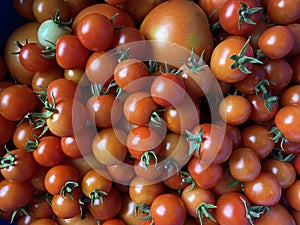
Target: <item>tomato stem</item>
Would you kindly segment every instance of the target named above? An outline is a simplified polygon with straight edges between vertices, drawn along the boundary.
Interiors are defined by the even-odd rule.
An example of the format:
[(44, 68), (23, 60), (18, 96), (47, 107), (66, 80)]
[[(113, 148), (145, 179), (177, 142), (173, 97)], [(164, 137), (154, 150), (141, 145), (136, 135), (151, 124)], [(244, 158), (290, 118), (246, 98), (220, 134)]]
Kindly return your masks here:
[(96, 189), (94, 191), (89, 194), (89, 196), (91, 200), (91, 204), (93, 205), (96, 199), (100, 199), (99, 200), (102, 205), (103, 201), (103, 195), (107, 195), (107, 193), (103, 191)]
[(14, 165), (14, 163), (16, 159), (15, 160), (15, 155), (11, 154), (11, 153), (7, 148), (6, 146), (4, 147), (7, 153), (7, 156), (5, 157), (0, 157), (0, 170), (3, 169), (7, 168), (13, 165)]
[(202, 128), (200, 128), (197, 134), (193, 134), (193, 133), (187, 130), (185, 131), (188, 136), (186, 139), (190, 144), (189, 151), (189, 155), (191, 156), (196, 150), (196, 154), (199, 159), (200, 159), (200, 151), (201, 145), (203, 141), (203, 136), (202, 138), (203, 132)]
[(249, 8), (245, 3), (241, 2), (241, 6), (238, 12), (239, 14), (238, 26), (238, 30), (240, 30), (240, 28), (243, 22), (250, 24), (251, 24), (255, 25), (256, 23), (250, 19), (250, 16), (255, 13), (259, 11), (262, 11), (263, 9), (264, 8), (260, 7)]
[(74, 199), (73, 193), (72, 192), (74, 188), (79, 186), (80, 185), (76, 182), (71, 181), (67, 181), (63, 187), (62, 187), (60, 191), (60, 195), (64, 196), (65, 198), (66, 194), (70, 194), (68, 195), (72, 198), (70, 199)]
[(182, 177), (181, 182), (182, 184), (186, 183), (187, 184), (191, 184), (191, 186), (189, 190), (187, 191), (189, 191), (193, 190), (196, 184), (194, 180), (190, 174), (188, 172), (184, 171), (180, 171), (181, 175), (181, 179)]
[(146, 151), (141, 157), (141, 159), (143, 166), (145, 169), (147, 171), (150, 164), (151, 157), (152, 158), (154, 158), (155, 162), (155, 166), (157, 165), (158, 161), (156, 154), (154, 151)]
[(188, 59), (188, 63), (184, 62), (185, 66), (194, 73), (198, 75), (199, 75), (199, 72), (204, 68), (208, 66), (209, 65), (205, 64), (203, 59), (205, 50), (203, 50), (200, 57), (198, 61), (197, 60), (195, 52), (194, 54), (194, 49), (192, 49), (191, 54), (191, 55)]
[(208, 204), (204, 202), (202, 203), (196, 208), (196, 212), (197, 214), (201, 225), (203, 224), (203, 216), (207, 217), (208, 218), (214, 222), (216, 222), (215, 218), (213, 217), (209, 211), (209, 209), (214, 209), (218, 207), (212, 204)]

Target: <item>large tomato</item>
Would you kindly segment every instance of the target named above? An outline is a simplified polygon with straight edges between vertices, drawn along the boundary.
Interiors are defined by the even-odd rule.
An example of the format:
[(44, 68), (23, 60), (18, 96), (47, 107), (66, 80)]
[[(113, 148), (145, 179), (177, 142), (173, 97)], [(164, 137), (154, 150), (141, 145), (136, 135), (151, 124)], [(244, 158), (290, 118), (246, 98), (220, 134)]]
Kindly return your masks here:
[(140, 30), (148, 40), (154, 40), (175, 43), (191, 50), (193, 48), (196, 54), (200, 55), (203, 50), (205, 50), (204, 58), (205, 62), (209, 60), (213, 47), (213, 41), (209, 26), (209, 23), (205, 13), (198, 5), (191, 1), (183, 0), (170, 0), (172, 1), (167, 1), (160, 4), (148, 13), (141, 25)]

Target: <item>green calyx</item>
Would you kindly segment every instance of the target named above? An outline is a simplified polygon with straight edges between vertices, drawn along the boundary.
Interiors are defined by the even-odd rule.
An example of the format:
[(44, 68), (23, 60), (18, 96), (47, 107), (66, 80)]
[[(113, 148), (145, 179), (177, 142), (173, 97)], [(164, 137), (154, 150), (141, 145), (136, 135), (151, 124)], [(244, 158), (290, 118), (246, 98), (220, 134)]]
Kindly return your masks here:
[(252, 72), (250, 71), (249, 71), (245, 64), (250, 63), (261, 64), (263, 63), (259, 60), (255, 58), (247, 56), (245, 56), (245, 54), (247, 47), (248, 46), (250, 41), (250, 36), (245, 43), (241, 50), (238, 54), (239, 55), (232, 55), (231, 54), (230, 59), (234, 60), (230, 68), (233, 69), (239, 68), (241, 72), (246, 73), (244, 74), (249, 74)]
[(250, 19), (250, 16), (255, 13), (259, 11), (262, 11), (263, 9), (264, 8), (260, 7), (249, 8), (245, 3), (241, 2), (241, 6), (238, 12), (239, 14), (238, 26), (238, 30), (240, 30), (240, 28), (243, 22), (248, 23), (246, 24), (251, 24), (255, 25), (256, 23)]
[(218, 207), (212, 204), (202, 203), (196, 208), (196, 212), (197, 214), (201, 225), (203, 224), (203, 218), (204, 216), (208, 218), (214, 222), (216, 222), (216, 221), (209, 211), (209, 209), (214, 209)]
[(32, 141), (28, 139), (27, 139), (25, 144), (26, 150), (24, 151), (28, 151), (30, 152), (34, 150), (38, 147), (39, 143), (40, 143), (39, 138), (36, 134), (32, 133), (32, 135), (34, 139), (34, 141)]
[(91, 200), (91, 204), (93, 205), (96, 199), (100, 199), (99, 200), (102, 205), (103, 201), (103, 195), (107, 195), (107, 193), (103, 191), (96, 189), (94, 191), (89, 194), (89, 196)]
[(7, 151), (6, 157), (0, 157), (0, 169), (4, 169), (14, 165), (16, 159), (15, 155), (11, 154), (9, 150), (8, 150), (6, 146), (5, 147), (6, 153)]
[(203, 50), (200, 57), (198, 61), (197, 60), (196, 54), (194, 53), (194, 49), (192, 49), (191, 54), (192, 55), (188, 58), (188, 62), (186, 63), (184, 63), (186, 67), (194, 73), (198, 75), (199, 75), (199, 73), (203, 68), (209, 66), (205, 64), (203, 59), (205, 50)]
[(200, 160), (200, 151), (201, 145), (203, 141), (203, 136), (202, 138), (203, 132), (202, 128), (200, 128), (197, 134), (195, 134), (187, 130), (185, 131), (187, 135), (186, 141), (187, 140), (190, 144), (189, 149), (189, 153), (190, 157), (195, 151), (197, 156)]
[(170, 69), (167, 62), (165, 62), (164, 69), (164, 71), (162, 65), (159, 67), (160, 73), (161, 74), (165, 74), (165, 73), (169, 74), (173, 74), (178, 75), (184, 70), (179, 70), (175, 69), (171, 70)]
[[(139, 218), (139, 220), (147, 221), (148, 220), (152, 220), (151, 212), (150, 211), (150, 206), (149, 206), (145, 204), (135, 204), (134, 208), (133, 209), (133, 213), (132, 211), (133, 216), (137, 216), (140, 214), (138, 213), (145, 214), (147, 215), (144, 217)], [(151, 225), (154, 224), (153, 221), (152, 221)]]
[(262, 206), (258, 205), (252, 206), (250, 207), (248, 203), (245, 199), (241, 197), (241, 199), (245, 207), (246, 211), (246, 216), (249, 221), (251, 225), (255, 225), (253, 221), (253, 218), (258, 218), (263, 214), (264, 214), (267, 209), (268, 216), (269, 214), (270, 216), (270, 208), (267, 206)]
[(184, 184), (191, 184), (191, 186), (189, 190), (187, 191), (189, 191), (193, 190), (196, 184), (194, 180), (190, 174), (186, 171), (180, 171), (181, 177), (181, 183)]
[(283, 155), (282, 150), (278, 149), (274, 149), (272, 153), (271, 154), (273, 158), (282, 162), (291, 162), (296, 156), (296, 154), (284, 154)]
[(278, 143), (280, 140), (280, 144), (281, 150), (285, 150), (284, 149), (283, 145), (285, 140), (286, 140), (284, 136), (280, 130), (276, 127), (272, 127), (268, 133), (275, 135), (271, 138), (275, 143)]
[(68, 31), (72, 32), (71, 28), (69, 27), (71, 24), (73, 20), (71, 18), (69, 21), (65, 22), (64, 23), (61, 19), (60, 10), (58, 9), (55, 14), (54, 18), (52, 19), (54, 23), (58, 25), (58, 27), (62, 28), (66, 30), (70, 30)]
[(141, 159), (143, 166), (145, 169), (147, 171), (151, 162), (151, 158), (154, 158), (155, 162), (155, 166), (157, 165), (158, 161), (158, 159), (155, 152), (153, 151), (146, 151), (141, 157)]
[(72, 191), (75, 189), (73, 188), (75, 188), (79, 186), (80, 185), (76, 182), (71, 181), (67, 181), (63, 187), (62, 187), (60, 191), (60, 195), (64, 196), (64, 197), (68, 194), (73, 200), (74, 198)]
[(111, 56), (118, 56), (118, 63), (119, 63), (127, 59), (130, 59), (130, 55), (129, 57), (130, 52), (130, 48), (124, 49), (123, 49), (122, 45), (119, 50), (111, 54)]

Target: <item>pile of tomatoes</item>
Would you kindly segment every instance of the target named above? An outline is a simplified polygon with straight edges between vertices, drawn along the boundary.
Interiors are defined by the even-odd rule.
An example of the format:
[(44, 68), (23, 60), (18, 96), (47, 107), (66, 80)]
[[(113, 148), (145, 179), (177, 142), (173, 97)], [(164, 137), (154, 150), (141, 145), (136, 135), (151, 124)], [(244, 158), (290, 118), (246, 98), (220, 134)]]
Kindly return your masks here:
[(300, 223), (300, 0), (142, 0), (25, 0), (13, 0), (14, 9), (27, 21), (8, 37), (0, 64), (0, 218), (13, 221), (19, 225), (77, 225), (81, 224), (126, 225), (251, 225), (272, 224), (296, 225)]

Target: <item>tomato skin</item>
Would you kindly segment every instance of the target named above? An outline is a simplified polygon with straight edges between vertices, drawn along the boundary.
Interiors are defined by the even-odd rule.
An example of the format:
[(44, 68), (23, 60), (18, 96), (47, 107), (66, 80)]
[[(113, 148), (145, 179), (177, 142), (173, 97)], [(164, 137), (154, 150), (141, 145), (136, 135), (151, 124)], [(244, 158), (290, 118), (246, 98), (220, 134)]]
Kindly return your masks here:
[(297, 10), (300, 6), (300, 1), (298, 0), (295, 1), (289, 0), (283, 2), (279, 0), (268, 0), (267, 4), (267, 8), (268, 14), (274, 23), (279, 24), (283, 24), (283, 25), (292, 23), (296, 21), (296, 20), (300, 18), (300, 14), (299, 10)]
[(30, 183), (25, 181), (26, 182), (11, 182), (5, 179), (5, 180), (1, 181), (0, 184), (0, 209), (6, 212), (12, 211), (25, 205), (30, 202), (31, 199), (33, 195), (33, 189)]
[(299, 157), (300, 154), (298, 154), (295, 158), (293, 162), (294, 167), (298, 175), (300, 175), (300, 155)]
[(300, 180), (296, 180), (290, 187), (286, 189), (285, 195), (288, 201), (292, 208), (298, 211), (300, 211), (299, 197), (300, 191)]
[[(12, 182), (22, 182), (26, 181), (30, 179), (34, 173), (36, 168), (36, 163), (31, 152), (25, 152), (20, 149), (16, 149), (9, 152), (15, 157), (14, 162), (12, 165), (7, 167), (3, 169), (1, 169), (1, 173), (3, 177)], [(7, 154), (3, 157), (7, 158), (8, 154)]]
[[(231, 69), (231, 66), (234, 61), (229, 57), (232, 55), (238, 55), (240, 51), (246, 42), (246, 38), (240, 36), (232, 35), (221, 42), (214, 48), (211, 57), (210, 63), (210, 67), (212, 71), (215, 75), (218, 80), (230, 83), (238, 82), (246, 78), (247, 74), (243, 73), (239, 68)], [(252, 58), (254, 54), (251, 45), (248, 45), (244, 55)], [(251, 71), (253, 64), (247, 62), (245, 65), (247, 69)]]
[(232, 224), (239, 225), (250, 225), (250, 223), (246, 216), (246, 210), (244, 204), (241, 199), (241, 198), (248, 202), (248, 199), (243, 195), (239, 193), (233, 192), (228, 192), (230, 193), (225, 193), (218, 198), (216, 202), (217, 209), (216, 207), (215, 212), (215, 218), (218, 222), (221, 225), (228, 225)]
[(49, 168), (40, 166), (38, 165), (36, 170), (32, 177), (31, 177), (29, 181), (31, 185), (32, 185), (35, 190), (42, 192), (46, 191), (45, 185), (44, 183), (44, 179), (46, 175), (47, 171), (48, 173)]
[(115, 189), (117, 188), (112, 187), (111, 191), (105, 195), (103, 197), (103, 203), (98, 199), (95, 200), (94, 204), (89, 203), (89, 209), (92, 215), (96, 218), (100, 220), (107, 220), (112, 218), (116, 216), (120, 211), (122, 207), (122, 201), (120, 193)]
[(221, 8), (220, 7), (219, 16), (219, 21), (222, 28), (227, 32), (231, 34), (238, 35), (245, 35), (250, 33), (255, 29), (257, 24), (260, 19), (262, 13), (262, 9), (248, 16), (248, 18), (254, 22), (254, 24), (250, 24), (244, 21), (242, 22), (240, 26), (239, 25), (239, 11), (241, 8), (241, 3), (244, 3), (250, 10), (253, 8), (260, 7), (259, 1), (255, 0), (245, 0), (241, 1), (237, 0), (232, 0), (228, 1), (225, 1)]
[(0, 114), (0, 145), (6, 144), (7, 142), (13, 138), (13, 135), (15, 131), (16, 127), (16, 123), (12, 121), (10, 121), (6, 119)]
[(151, 205), (151, 212), (152, 218), (155, 224), (158, 225), (183, 225), (186, 218), (186, 209), (183, 202), (180, 198), (173, 194), (162, 194), (155, 198)]
[[(11, 121), (18, 121), (22, 119), (29, 112), (31, 112), (35, 110), (38, 104), (38, 100), (36, 96), (29, 87), (22, 85), (13, 85), (8, 87), (1, 91), (0, 96), (0, 112), (3, 117)], [(18, 97), (22, 95), (22, 98)]]
[(245, 122), (250, 117), (251, 111), (251, 107), (250, 103), (246, 97), (238, 95), (229, 95), (224, 98), (220, 103), (219, 108), (219, 113), (222, 119), (227, 123), (231, 125), (239, 125)]
[[(160, 4), (148, 13), (144, 19), (140, 27), (140, 30), (147, 40), (156, 40), (175, 43), (188, 49), (193, 49), (197, 55), (201, 55), (201, 53), (205, 48), (204, 59), (207, 63), (213, 48), (213, 42), (212, 35), (209, 29), (209, 24), (206, 15), (199, 5), (193, 2), (187, 1), (176, 1), (167, 1)], [(200, 39), (195, 37), (202, 37)]]
[(40, 165), (44, 167), (52, 167), (61, 163), (65, 157), (65, 155), (61, 147), (61, 139), (55, 136), (46, 136), (41, 138), (37, 147), (33, 152), (33, 156), (36, 162)]
[(274, 174), (278, 180), (279, 183), (282, 189), (288, 188), (289, 187), (295, 182), (296, 178), (296, 171), (294, 167), (291, 163), (282, 161), (275, 159), (266, 159), (262, 164), (262, 171)]
[(152, 98), (150, 94), (151, 93), (143, 92), (136, 92), (131, 94), (126, 98), (126, 99), (123, 105), (123, 107), (124, 115), (128, 122), (129, 122), (135, 125), (142, 126), (147, 124), (150, 122), (150, 118), (153, 112), (157, 110), (158, 106), (157, 105)]
[(77, 170), (72, 166), (64, 164), (60, 164), (50, 168), (47, 172), (44, 181), (45, 187), (48, 192), (53, 195), (57, 195), (60, 193), (61, 189), (65, 184), (67, 181), (78, 182), (79, 182), (79, 174)]
[(295, 44), (291, 51), (290, 50), (289, 55), (295, 55), (299, 53), (300, 53), (300, 43), (299, 39), (300, 35), (300, 24), (298, 23), (290, 23), (292, 24), (288, 24), (287, 26), (293, 33), (295, 37)]
[(19, 0), (13, 0), (13, 6), (16, 12), (23, 17), (29, 20), (34, 20), (35, 18), (33, 14), (32, 5), (34, 0), (25, 1)]
[(261, 218), (255, 219), (254, 220), (254, 224), (259, 225), (266, 225), (264, 224), (273, 225), (283, 224), (288, 225), (296, 225), (296, 224), (292, 216), (286, 208), (281, 204), (277, 204), (273, 206), (270, 206), (270, 214), (269, 214), (266, 212), (259, 217)]
[(249, 148), (238, 148), (233, 151), (229, 159), (229, 163), (228, 163), (231, 175), (237, 180), (243, 182), (248, 182), (253, 180), (258, 176), (261, 171), (261, 165), (260, 160), (258, 156), (254, 151)]
[(287, 105), (289, 106), (285, 106), (280, 109), (279, 110), (275, 116), (275, 123), (276, 127), (280, 130), (286, 139), (293, 142), (300, 142), (300, 121), (297, 119), (300, 114), (300, 106), (298, 105)]
[(195, 157), (192, 157), (189, 162), (188, 165), (188, 171), (195, 182), (200, 188), (205, 189), (209, 189), (213, 187), (219, 183), (222, 178), (224, 174), (224, 170), (220, 164), (214, 164), (208, 165), (202, 161)]
[(281, 197), (282, 190), (280, 185), (275, 175), (269, 173), (261, 172), (255, 179), (249, 182), (245, 182), (244, 185), (244, 190), (245, 194), (251, 202), (255, 204), (269, 206), (274, 205), (278, 203)]
[[(73, 69), (84, 68), (89, 56), (90, 56), (90, 51), (83, 46), (80, 41), (78, 37), (74, 35), (63, 35), (57, 40), (56, 45), (56, 60), (59, 66), (60, 66), (64, 69)], [(71, 55), (74, 57), (70, 58), (70, 56)]]
[(283, 92), (280, 96), (280, 100), (281, 106), (292, 105), (299, 105), (300, 103), (300, 85), (292, 85), (283, 91)]
[(55, 67), (52, 67), (46, 71), (42, 72), (39, 72), (35, 73), (32, 79), (31, 85), (33, 90), (36, 91), (45, 91), (50, 83), (55, 80), (63, 77), (63, 73), (60, 69)]
[(112, 45), (114, 37), (114, 27), (111, 21), (105, 16), (101, 14), (97, 13), (92, 13), (85, 16), (81, 19), (76, 27), (76, 33), (80, 41), (85, 47), (91, 51), (102, 51), (107, 49)]
[(282, 58), (288, 54), (293, 48), (295, 44), (295, 37), (291, 30), (288, 27), (284, 26), (276, 25), (274, 26), (269, 28), (261, 34), (261, 35), (258, 42), (259, 49), (260, 48), (266, 56), (272, 59), (278, 59)]

